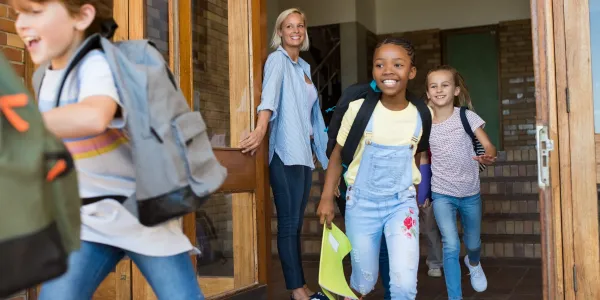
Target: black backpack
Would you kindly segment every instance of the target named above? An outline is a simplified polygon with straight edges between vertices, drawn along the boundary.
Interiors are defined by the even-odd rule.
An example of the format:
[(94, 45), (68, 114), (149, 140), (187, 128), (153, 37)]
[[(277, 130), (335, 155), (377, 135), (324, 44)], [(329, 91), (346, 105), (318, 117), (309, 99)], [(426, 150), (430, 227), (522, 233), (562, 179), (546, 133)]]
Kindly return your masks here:
[[(326, 153), (329, 158), (337, 142), (336, 140), (343, 117), (348, 108), (350, 103), (359, 99), (365, 99), (353, 123), (341, 153), (343, 165), (347, 167), (353, 159), (354, 154), (363, 135), (369, 120), (381, 96), (381, 92), (376, 92), (370, 84), (366, 83), (357, 83), (345, 89), (336, 105), (327, 130), (328, 134), (328, 141)], [(432, 119), (431, 112), (423, 100), (412, 93), (408, 91), (406, 97), (412, 104), (416, 106), (420, 114), (422, 121), (423, 132), (417, 148), (417, 152), (425, 151), (429, 149), (429, 138), (431, 129)]]
[[(460, 108), (460, 118), (465, 131), (470, 137), (472, 141), (473, 147), (476, 154), (478, 156), (485, 154), (485, 150), (484, 148), (478, 139), (477, 139), (472, 130), (468, 120), (466, 116), (466, 111), (469, 108), (464, 106)], [(485, 170), (487, 166), (483, 164), (479, 163), (479, 171), (481, 172)]]

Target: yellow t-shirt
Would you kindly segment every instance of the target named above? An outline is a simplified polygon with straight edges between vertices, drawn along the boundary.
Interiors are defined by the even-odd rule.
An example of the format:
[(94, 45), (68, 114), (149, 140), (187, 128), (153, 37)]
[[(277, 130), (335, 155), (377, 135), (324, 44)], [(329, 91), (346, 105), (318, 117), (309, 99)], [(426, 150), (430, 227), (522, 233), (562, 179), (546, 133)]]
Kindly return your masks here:
[[(413, 135), (416, 128), (418, 109), (411, 102), (403, 111), (393, 111), (386, 108), (379, 102), (376, 106), (373, 113), (373, 123), (372, 142), (383, 145), (394, 146), (410, 144)], [(337, 137), (337, 143), (343, 147), (348, 135), (353, 122), (364, 100), (363, 98), (350, 103), (348, 108), (343, 118)], [(364, 134), (345, 175), (345, 179), (348, 185), (354, 184), (364, 150), (365, 142)], [(419, 184), (421, 180), (421, 174), (415, 163), (414, 158), (417, 149), (416, 144), (413, 150), (413, 184)], [(419, 134), (419, 139), (422, 133), (422, 130)], [(430, 110), (433, 117), (433, 113), (430, 107)]]

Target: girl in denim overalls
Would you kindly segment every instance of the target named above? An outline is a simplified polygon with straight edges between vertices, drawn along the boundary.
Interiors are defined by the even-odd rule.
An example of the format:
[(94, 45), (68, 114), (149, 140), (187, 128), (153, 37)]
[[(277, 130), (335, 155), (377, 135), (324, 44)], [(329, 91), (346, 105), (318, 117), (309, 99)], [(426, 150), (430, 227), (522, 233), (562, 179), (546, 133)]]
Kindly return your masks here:
[[(414, 64), (414, 49), (408, 41), (401, 39), (386, 39), (376, 47), (374, 56), (373, 75), (378, 88), (382, 91), (380, 100), (373, 112), (353, 160), (344, 176), (348, 186), (345, 217), (346, 233), (352, 245), (352, 273), (350, 285), (359, 295), (365, 295), (372, 291), (378, 278), (379, 257), (382, 235), (384, 235), (389, 252), (390, 276), (390, 291), (392, 299), (415, 299), (417, 291), (417, 272), (419, 260), (419, 235), (418, 210), (415, 185), (422, 179), (417, 165), (420, 156), (415, 153), (422, 133), (422, 122), (417, 108), (406, 99), (406, 89), (408, 81), (416, 76)], [(318, 210), (322, 222), (330, 223), (334, 216), (333, 203), (334, 193), (342, 171), (341, 158), (341, 151), (355, 117), (364, 100), (356, 100), (350, 104), (344, 116), (337, 139), (338, 144), (331, 155), (326, 175), (324, 190)]]

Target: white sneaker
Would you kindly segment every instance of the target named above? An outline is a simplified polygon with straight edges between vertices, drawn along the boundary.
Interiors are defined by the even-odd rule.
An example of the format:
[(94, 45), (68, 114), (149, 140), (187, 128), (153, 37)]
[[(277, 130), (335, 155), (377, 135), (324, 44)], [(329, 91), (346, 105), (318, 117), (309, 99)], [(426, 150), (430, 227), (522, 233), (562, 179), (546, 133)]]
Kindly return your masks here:
[(428, 271), (428, 276), (433, 277), (434, 277), (438, 278), (442, 276), (442, 270), (439, 268), (430, 268)]
[(472, 266), (470, 265), (468, 255), (465, 255), (464, 260), (465, 265), (467, 266), (469, 270), (469, 274), (471, 277), (471, 284), (474, 290), (478, 292), (482, 292), (486, 290), (487, 288), (487, 280), (481, 265), (481, 263), (480, 263), (476, 266)]

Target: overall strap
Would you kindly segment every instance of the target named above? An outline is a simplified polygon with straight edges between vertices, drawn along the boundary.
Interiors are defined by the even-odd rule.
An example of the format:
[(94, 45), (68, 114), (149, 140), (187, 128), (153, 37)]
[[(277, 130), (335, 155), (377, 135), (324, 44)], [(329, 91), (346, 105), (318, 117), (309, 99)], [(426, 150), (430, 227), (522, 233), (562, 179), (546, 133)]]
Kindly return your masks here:
[(419, 141), (419, 137), (421, 133), (422, 125), (422, 121), (421, 116), (419, 112), (417, 112), (417, 117), (415, 130), (413, 134), (412, 140), (411, 140), (414, 145), (417, 145)]
[(365, 138), (365, 142), (366, 144), (370, 144), (372, 140), (373, 134), (373, 125), (374, 121), (373, 114), (372, 114), (369, 119), (367, 126), (364, 133)]

